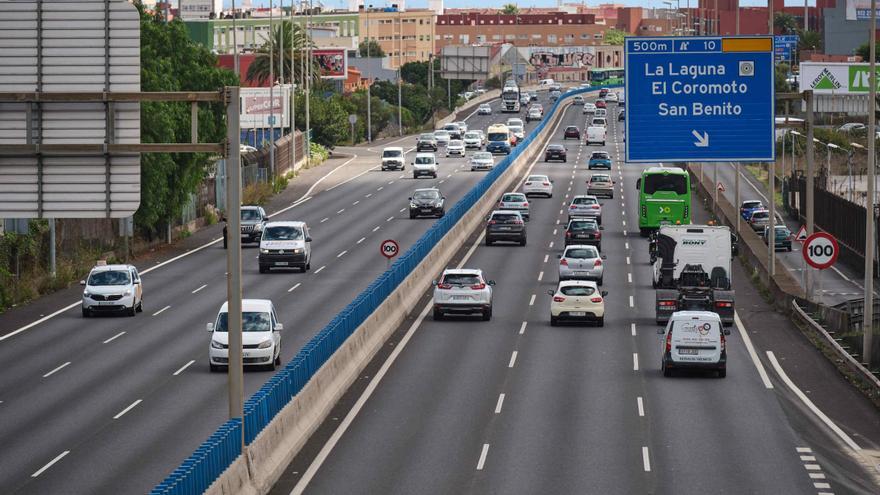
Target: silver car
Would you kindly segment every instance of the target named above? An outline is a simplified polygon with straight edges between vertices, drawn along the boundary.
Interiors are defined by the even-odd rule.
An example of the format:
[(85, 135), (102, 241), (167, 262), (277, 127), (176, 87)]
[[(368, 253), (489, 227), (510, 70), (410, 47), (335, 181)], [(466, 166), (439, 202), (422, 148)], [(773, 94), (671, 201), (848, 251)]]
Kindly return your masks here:
[(474, 148), (479, 149), (483, 146), (483, 140), (479, 132), (473, 131), (469, 131), (465, 133), (463, 140), (465, 148), (470, 149)]
[(480, 151), (472, 154), (470, 161), (471, 171), (482, 170), (491, 170), (494, 166), (494, 156), (489, 152)]
[(451, 138), (450, 133), (445, 130), (436, 130), (434, 133), (434, 137), (436, 141), (437, 146), (446, 146)]
[(511, 210), (520, 212), (521, 215), (525, 221), (529, 221), (530, 213), (528, 198), (524, 193), (513, 192), (509, 192), (504, 194), (499, 202), (498, 207), (499, 210)]
[(577, 195), (572, 200), (569, 206), (568, 215), (569, 222), (573, 218), (580, 217), (595, 218), (598, 224), (601, 225), (602, 221), (602, 207), (595, 195)]
[(560, 260), (558, 273), (560, 281), (572, 279), (583, 279), (596, 281), (599, 286), (603, 284), (604, 271), (603, 256), (601, 256), (597, 247), (590, 245), (569, 245), (559, 257)]
[(463, 141), (458, 139), (454, 139), (449, 141), (446, 147), (446, 157), (449, 157), (453, 155), (464, 157), (465, 155), (465, 145)]

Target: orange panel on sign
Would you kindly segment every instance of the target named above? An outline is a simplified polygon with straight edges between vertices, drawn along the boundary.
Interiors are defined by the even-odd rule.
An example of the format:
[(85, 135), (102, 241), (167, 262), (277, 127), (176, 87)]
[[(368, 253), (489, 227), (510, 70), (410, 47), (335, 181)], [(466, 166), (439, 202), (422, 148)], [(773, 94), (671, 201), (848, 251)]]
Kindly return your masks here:
[(768, 37), (766, 38), (722, 38), (722, 52), (768, 52), (772, 51), (773, 47), (772, 39)]

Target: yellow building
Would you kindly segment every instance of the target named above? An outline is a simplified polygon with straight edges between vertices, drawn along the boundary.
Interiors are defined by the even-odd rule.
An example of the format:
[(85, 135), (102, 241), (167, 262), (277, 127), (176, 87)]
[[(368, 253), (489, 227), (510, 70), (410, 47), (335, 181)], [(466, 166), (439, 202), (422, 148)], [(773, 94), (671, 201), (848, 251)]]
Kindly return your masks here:
[(380, 9), (364, 9), (359, 12), (360, 23), (359, 30), (362, 40), (375, 40), (390, 59), (390, 68), (396, 68), (408, 62), (427, 61), (434, 52), (435, 24), (435, 14), (433, 10), (427, 9), (420, 9), (388, 11)]

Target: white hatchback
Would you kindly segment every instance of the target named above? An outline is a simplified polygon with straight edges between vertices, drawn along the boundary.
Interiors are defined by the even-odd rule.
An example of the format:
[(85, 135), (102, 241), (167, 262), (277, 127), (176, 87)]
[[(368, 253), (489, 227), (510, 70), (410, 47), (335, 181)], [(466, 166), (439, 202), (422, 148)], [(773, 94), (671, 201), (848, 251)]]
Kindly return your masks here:
[(562, 322), (593, 322), (600, 327), (604, 326), (605, 306), (603, 301), (608, 291), (600, 291), (594, 281), (571, 280), (560, 282), (556, 290), (548, 290), (548, 294), (553, 297), (550, 307), (550, 320), (551, 326), (556, 326)]
[(96, 313), (117, 312), (121, 311), (130, 316), (142, 311), (143, 286), (137, 269), (132, 265), (109, 265), (100, 264), (93, 268), (86, 279), (81, 281), (80, 285), (84, 286), (82, 297), (82, 317), (89, 317)]
[(464, 145), (466, 149), (471, 149), (473, 148), (478, 149), (482, 148), (483, 143), (483, 139), (478, 131), (469, 131), (465, 133), (463, 139)]
[(593, 114), (595, 113), (597, 109), (594, 103), (586, 102), (583, 107), (582, 113), (585, 114)]
[[(263, 299), (242, 299), (242, 329), (243, 363), (244, 367), (259, 366), (269, 370), (275, 370), (281, 363), (280, 353), (282, 324), (278, 320), (272, 301)], [(209, 349), (209, 363), (211, 372), (218, 371), (221, 367), (228, 366), (228, 303), (224, 303), (219, 311), (215, 322), (207, 324), (207, 331), (212, 333)]]
[(531, 195), (543, 195), (552, 198), (553, 194), (553, 181), (546, 175), (529, 175), (523, 183), (522, 191), (527, 197)]
[(491, 280), (487, 280), (480, 269), (445, 269), (439, 281), (434, 281), (433, 306), (433, 315), (435, 320), (441, 320), (448, 314), (465, 315), (480, 314), (485, 322), (490, 320), (492, 315), (492, 287), (496, 283)]

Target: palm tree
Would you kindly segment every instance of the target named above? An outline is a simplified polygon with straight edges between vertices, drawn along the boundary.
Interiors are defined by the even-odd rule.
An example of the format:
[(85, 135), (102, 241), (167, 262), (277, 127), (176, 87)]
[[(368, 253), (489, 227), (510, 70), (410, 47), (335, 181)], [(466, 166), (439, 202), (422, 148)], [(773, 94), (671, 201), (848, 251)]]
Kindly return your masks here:
[[(246, 78), (263, 85), (270, 77), (270, 52), (274, 52), (271, 58), (274, 63), (275, 76), (277, 77), (279, 56), (283, 58), (284, 73), (288, 82), (292, 73), (297, 85), (304, 84), (302, 63), (305, 59), (304, 49), (315, 46), (300, 24), (294, 24), (286, 20), (273, 29), (270, 39), (257, 49), (255, 59), (248, 68)], [(319, 80), (318, 66), (312, 60), (312, 81)], [(293, 51), (293, 73), (291, 69), (291, 51)], [(278, 52), (283, 48), (283, 53)]]
[(787, 34), (796, 33), (798, 29), (797, 21), (793, 15), (783, 12), (775, 12), (774, 16), (774, 26), (775, 30), (783, 34)]
[(519, 13), (519, 7), (514, 3), (509, 3), (502, 6), (500, 13), (504, 15), (515, 15)]

